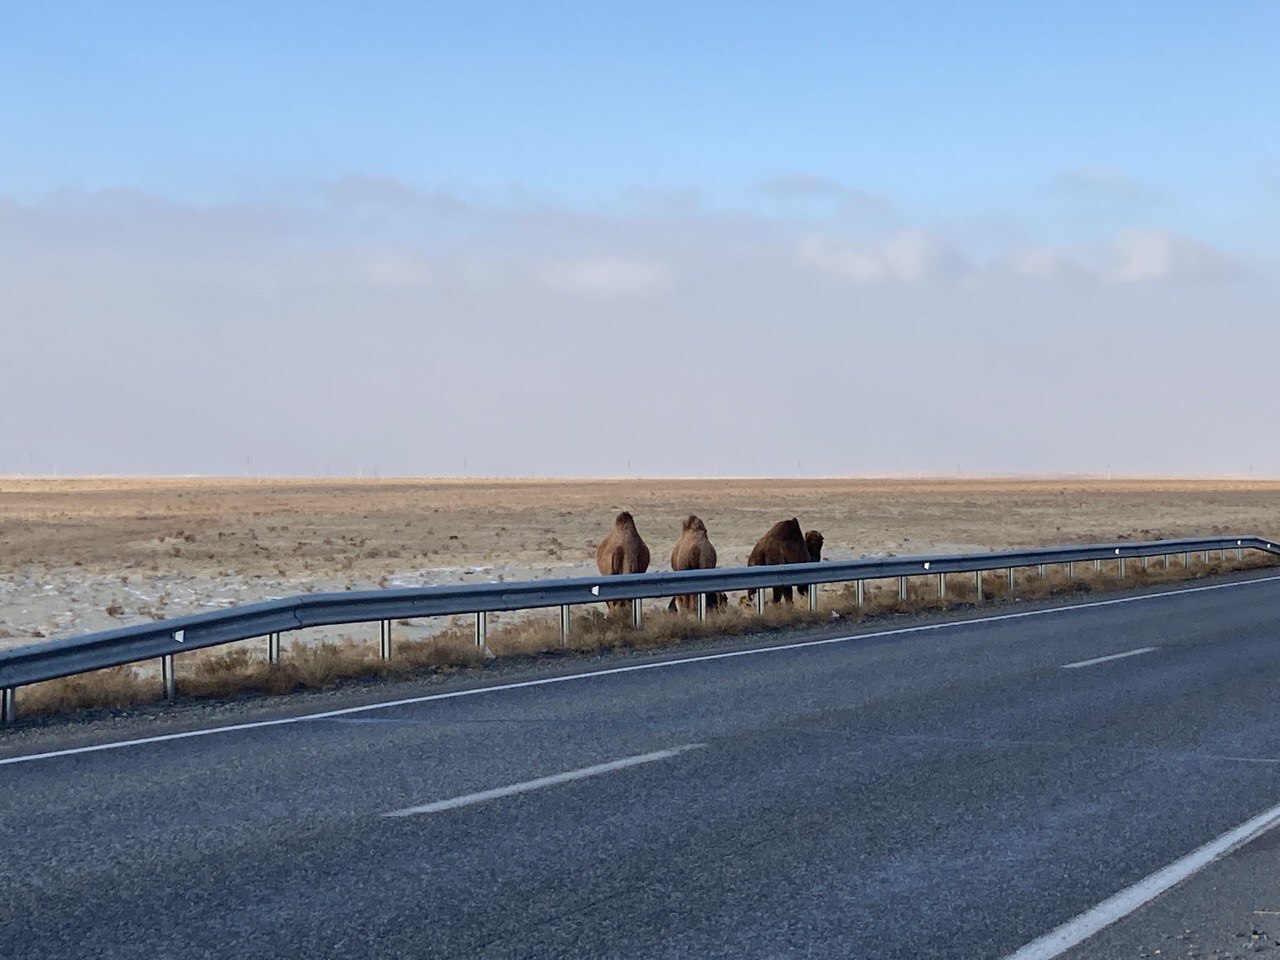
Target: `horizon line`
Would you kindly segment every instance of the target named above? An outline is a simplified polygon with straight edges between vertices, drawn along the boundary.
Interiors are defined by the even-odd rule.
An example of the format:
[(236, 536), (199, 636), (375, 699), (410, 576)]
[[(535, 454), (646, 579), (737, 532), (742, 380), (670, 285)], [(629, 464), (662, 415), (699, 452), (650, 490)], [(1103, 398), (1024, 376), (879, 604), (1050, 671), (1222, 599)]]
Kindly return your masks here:
[(494, 475), (484, 474), (452, 475), (434, 474), (374, 476), (363, 475), (267, 474), (254, 475), (209, 473), (104, 473), (0, 474), (0, 481), (175, 480), (195, 480), (260, 482), (283, 481), (371, 483), (388, 482), (466, 482), (491, 481), (541, 483), (568, 482), (711, 481), (922, 481), (945, 482), (988, 481), (1053, 481), (1082, 480), (1119, 482), (1139, 480), (1190, 481), (1246, 481), (1265, 482), (1280, 481), (1280, 475), (1246, 473), (1194, 474), (1180, 473), (1000, 472), (967, 474), (903, 472), (899, 473), (827, 474), (796, 476), (760, 474), (686, 474), (582, 475)]

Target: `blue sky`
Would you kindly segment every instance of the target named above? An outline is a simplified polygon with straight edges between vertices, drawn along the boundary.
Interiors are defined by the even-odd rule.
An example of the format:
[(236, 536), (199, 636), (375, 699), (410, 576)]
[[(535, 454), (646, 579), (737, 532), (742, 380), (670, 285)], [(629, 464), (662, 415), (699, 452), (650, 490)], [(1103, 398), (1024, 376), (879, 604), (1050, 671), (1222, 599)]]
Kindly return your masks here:
[[(1246, 418), (1204, 450), (1133, 449), (1133, 430), (1178, 438), (1187, 424), (1145, 398), (1163, 382), (1145, 358), (1188, 370), (1207, 357), (1237, 363), (1226, 343), (1203, 345), (1202, 332), (1234, 326), (1258, 348), (1237, 362), (1258, 363), (1272, 345), (1280, 279), (1280, 67), (1274, 54), (1280, 11), (1273, 3), (593, 4), (53, 3), (7, 5), (0, 41), (0, 323), (30, 354), (0, 390), (25, 397), (41, 364), (76, 365), (95, 410), (52, 403), (37, 422), (0, 433), (0, 473), (21, 462), (79, 470), (234, 472), (246, 448), (288, 450), (274, 466), (281, 472), (353, 471), (377, 455), (358, 435), (336, 445), (322, 429), (282, 443), (277, 427), (322, 409), (351, 426), (384, 417), (391, 432), (434, 396), (407, 355), (446, 341), (462, 356), (543, 332), (497, 361), (509, 371), (483, 418), (443, 426), (385, 472), (456, 472), (461, 461), (495, 472), (620, 473), (618, 456), (557, 449), (542, 422), (580, 415), (635, 427), (642, 472), (822, 472), (942, 471), (965, 459), (973, 471), (1242, 471), (1243, 463), (1212, 467), (1262, 426)], [(670, 447), (661, 398), (640, 413), (620, 399), (585, 413), (546, 370), (596, 369), (673, 318), (717, 362), (708, 373), (690, 358), (663, 372), (662, 348), (639, 343), (649, 375), (708, 376), (715, 390), (702, 413), (717, 435), (735, 436), (742, 410), (728, 401), (758, 369), (746, 343), (794, 324), (810, 342), (829, 345), (830, 378), (890, 391), (896, 379), (864, 367), (864, 343), (901, 358), (956, 324), (989, 325), (990, 346), (957, 340), (911, 375), (950, 381), (970, 403), (997, 402), (996, 385), (1026, 385), (1008, 369), (1038, 370), (1056, 332), (1092, 325), (1099, 340), (1065, 348), (1062, 377), (1139, 370), (1131, 413), (1101, 425), (1104, 408), (1063, 408), (1016, 438), (957, 422), (939, 434), (927, 404), (919, 407), (919, 437), (806, 458), (819, 434), (778, 439), (776, 452)], [(293, 399), (266, 392), (217, 413), (221, 330), (252, 331), (265, 342), (284, 344), (308, 323), (310, 362), (337, 378), (332, 345), (381, 329), (410, 338), (385, 408), (362, 396), (340, 412), (332, 390), (294, 373)], [(209, 365), (172, 429), (203, 422), (205, 440), (163, 455), (136, 437), (110, 438), (118, 387), (104, 361), (121, 342), (145, 343), (146, 369)], [(574, 344), (568, 365), (543, 352), (546, 338)], [(436, 358), (435, 382), (466, 383), (453, 367)], [(762, 407), (744, 412), (784, 424), (792, 414)], [(1204, 412), (1206, 425), (1233, 414), (1226, 400)], [(513, 456), (465, 454), (472, 441)], [(528, 423), (506, 424), (517, 401)]]
[(11, 4), (0, 49), (7, 107), (0, 184), (27, 198), (65, 184), (100, 187), (124, 184), (189, 197), (222, 197), (355, 171), (396, 176), (418, 185), (453, 183), (494, 190), (516, 185), (582, 203), (612, 203), (637, 184), (698, 189), (713, 203), (738, 204), (752, 184), (797, 169), (893, 197), (923, 216), (949, 217), (1026, 202), (1064, 169), (1106, 167), (1173, 193), (1209, 225), (1241, 215), (1245, 197), (1280, 151), (1274, 42), (1280, 14), (1271, 3), (988, 3), (984, 4), (516, 3), (447, 4), (65, 3)]

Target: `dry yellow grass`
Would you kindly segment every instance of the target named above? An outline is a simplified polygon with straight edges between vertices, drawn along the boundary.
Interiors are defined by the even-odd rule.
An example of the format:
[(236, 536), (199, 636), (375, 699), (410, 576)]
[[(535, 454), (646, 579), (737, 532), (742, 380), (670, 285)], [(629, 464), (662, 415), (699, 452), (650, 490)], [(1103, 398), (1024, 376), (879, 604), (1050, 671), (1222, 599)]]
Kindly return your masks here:
[[(612, 617), (591, 608), (574, 615), (567, 646), (560, 643), (558, 619), (534, 618), (494, 630), (487, 639), (491, 653), (501, 658), (661, 649), (697, 639), (729, 636), (831, 622), (833, 615), (847, 622), (962, 607), (975, 603), (976, 592), (973, 575), (949, 575), (946, 598), (938, 596), (935, 576), (910, 578), (907, 599), (899, 598), (897, 580), (865, 582), (863, 604), (858, 606), (853, 585), (822, 588), (816, 614), (803, 606), (769, 605), (762, 616), (738, 602), (710, 612), (706, 623), (664, 610), (647, 611), (643, 630), (633, 630), (627, 617)], [(280, 664), (269, 665), (263, 651), (241, 645), (225, 651), (212, 650), (186, 656), (179, 661), (176, 680), (180, 696), (222, 698), (250, 693), (279, 694), (300, 690), (330, 688), (343, 681), (362, 678), (400, 678), (478, 668), (484, 662), (468, 631), (458, 627), (428, 641), (395, 641), (392, 661), (380, 661), (373, 643), (286, 644)], [(1110, 562), (1099, 573), (1089, 564), (1079, 564), (1077, 577), (1068, 580), (1063, 569), (1054, 566), (1045, 577), (1030, 569), (1016, 572), (1015, 596), (1028, 599), (1179, 581), (1234, 570), (1276, 566), (1274, 558), (1247, 554), (1241, 562), (1230, 557), (1205, 564), (1196, 556), (1189, 570), (1177, 562), (1167, 569), (1155, 562), (1145, 569), (1132, 560), (1123, 580)], [(122, 708), (160, 699), (159, 683), (128, 666), (24, 687), (20, 705), (22, 714), (59, 714), (94, 708)], [(982, 578), (986, 603), (1009, 599), (1008, 575), (996, 571)]]

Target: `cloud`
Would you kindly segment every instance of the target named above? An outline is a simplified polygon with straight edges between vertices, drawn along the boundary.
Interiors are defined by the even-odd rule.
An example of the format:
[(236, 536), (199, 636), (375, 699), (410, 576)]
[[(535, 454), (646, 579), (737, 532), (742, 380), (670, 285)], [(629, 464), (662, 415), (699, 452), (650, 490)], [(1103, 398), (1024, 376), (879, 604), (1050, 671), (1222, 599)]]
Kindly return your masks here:
[(1025, 280), (1047, 282), (1077, 281), (1089, 278), (1093, 275), (1079, 260), (1060, 249), (1048, 246), (1029, 246), (1015, 249), (995, 259), (991, 266), (993, 271), (999, 273), (1010, 273)]
[(781, 200), (808, 199), (815, 197), (842, 199), (852, 192), (849, 188), (832, 179), (807, 173), (790, 173), (771, 178), (758, 184), (756, 189), (765, 194)]
[(374, 289), (391, 290), (410, 290), (428, 288), (436, 279), (437, 271), (425, 258), (409, 253), (387, 252), (362, 258), (364, 278)]
[(1111, 251), (1112, 262), (1105, 275), (1110, 279), (1120, 283), (1185, 283), (1214, 284), (1238, 281), (1248, 277), (1251, 273), (1243, 264), (1209, 245), (1165, 231), (1146, 230), (1142, 231), (1127, 231), (1118, 236)]
[[(1134, 469), (1228, 470), (1231, 455), (1266, 427), (1266, 411), (1211, 396), (1193, 413), (1144, 402), (1172, 377), (1193, 377), (1208, 364), (1257, 375), (1280, 346), (1278, 267), (1255, 256), (1249, 266), (1189, 235), (1146, 229), (1061, 248), (1031, 234), (993, 237), (964, 227), (891, 229), (873, 238), (848, 223), (800, 221), (783, 211), (636, 210), (623, 199), (612, 213), (560, 203), (468, 199), (449, 217), (430, 213), (429, 192), (380, 178), (346, 178), (254, 202), (197, 205), (135, 191), (65, 192), (37, 203), (0, 199), (0, 323), (9, 361), (0, 380), (0, 407), (15, 412), (0, 430), (0, 473), (25, 470), (228, 472), (243, 469), (246, 452), (267, 469), (293, 473), (351, 472), (378, 463), (385, 474), (520, 471), (578, 474), (658, 474), (775, 474), (796, 470), (850, 474), (890, 471), (1079, 470), (1131, 463)], [(832, 423), (811, 417), (815, 383), (855, 389), (861, 424), (894, 417), (896, 430), (852, 430), (856, 442), (831, 443)], [(1210, 425), (1185, 445), (1188, 414)], [(937, 389), (902, 391), (907, 377)], [(1138, 427), (1154, 441), (1133, 447)], [(1223, 336), (1198, 336), (1213, 324)]]
[(457, 194), (443, 189), (419, 190), (394, 177), (379, 177), (356, 174), (348, 174), (339, 179), (323, 181), (317, 185), (317, 193), (329, 203), (345, 206), (374, 207), (423, 212), (443, 216), (457, 215), (467, 212), (470, 207)]
[(667, 266), (632, 259), (591, 257), (577, 260), (544, 264), (534, 271), (536, 277), (552, 289), (573, 295), (584, 295), (594, 297), (638, 297), (661, 291), (670, 285), (672, 278), (671, 270)]
[(959, 280), (973, 268), (958, 249), (938, 236), (922, 231), (898, 231), (880, 245), (857, 244), (833, 239), (804, 238), (797, 243), (797, 261), (802, 267), (831, 276), (849, 280), (858, 285), (936, 283)]
[(1049, 187), (1054, 192), (1079, 198), (1097, 198), (1134, 200), (1151, 198), (1151, 190), (1120, 168), (1101, 166), (1082, 166), (1061, 172), (1050, 181)]
[(802, 172), (794, 172), (777, 176), (756, 184), (753, 191), (774, 201), (786, 205), (833, 204), (842, 215), (852, 219), (878, 221), (889, 221), (895, 213), (893, 204), (878, 194), (848, 186), (830, 178)]

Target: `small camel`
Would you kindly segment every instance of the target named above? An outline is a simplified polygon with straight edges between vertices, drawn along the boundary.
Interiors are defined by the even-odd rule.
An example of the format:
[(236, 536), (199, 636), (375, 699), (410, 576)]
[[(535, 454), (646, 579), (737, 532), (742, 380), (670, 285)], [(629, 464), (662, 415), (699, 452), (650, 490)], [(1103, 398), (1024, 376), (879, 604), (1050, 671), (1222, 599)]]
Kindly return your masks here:
[[(646, 572), (650, 561), (650, 551), (637, 531), (632, 513), (624, 511), (617, 515), (613, 527), (601, 542), (597, 550), (598, 569), (603, 576)], [(632, 601), (607, 601), (610, 611), (630, 609)]]

